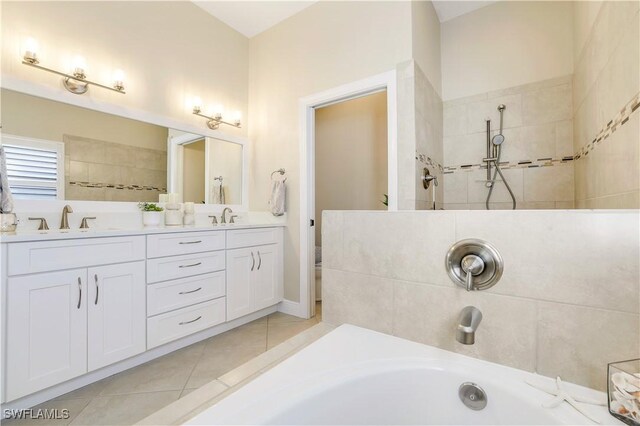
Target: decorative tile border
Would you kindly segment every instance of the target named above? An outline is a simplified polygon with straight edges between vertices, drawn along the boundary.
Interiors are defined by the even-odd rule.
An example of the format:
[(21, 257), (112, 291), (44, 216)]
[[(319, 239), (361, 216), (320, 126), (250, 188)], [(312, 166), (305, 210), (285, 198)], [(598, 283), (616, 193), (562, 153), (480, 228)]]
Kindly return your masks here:
[(613, 119), (609, 121), (605, 127), (600, 130), (594, 139), (583, 146), (574, 155), (574, 159), (578, 160), (583, 157), (586, 157), (593, 149), (604, 141), (620, 127), (629, 121), (631, 115), (636, 112), (640, 111), (640, 93), (638, 93), (623, 107)]
[[(528, 168), (545, 167), (561, 165), (587, 156), (593, 149), (604, 141), (621, 126), (628, 122), (632, 114), (640, 111), (640, 92), (619, 111), (619, 112), (613, 119), (608, 122), (606, 126), (602, 129), (592, 141), (586, 144), (572, 156), (567, 156), (560, 158), (543, 158), (532, 160), (525, 160), (514, 162), (500, 162), (501, 169)], [(464, 165), (445, 166), (443, 169), (443, 174), (449, 174), (462, 171), (482, 170), (486, 170), (486, 164), (466, 164)]]
[[(523, 160), (515, 162), (500, 162), (500, 166), (502, 170), (521, 168), (534, 168), (555, 166), (565, 164), (574, 160), (573, 156), (566, 156), (559, 158), (551, 158), (551, 157), (532, 160)], [(446, 166), (445, 165), (443, 174), (450, 174), (456, 172), (478, 170), (486, 170), (487, 168), (486, 164), (464, 164), (466, 165)]]
[(444, 167), (439, 163), (434, 160), (425, 154), (421, 154), (417, 152), (416, 153), (416, 158), (415, 156), (416, 161), (420, 161), (419, 162), (437, 169), (442, 173), (444, 172)]
[(118, 184), (104, 183), (82, 182), (71, 181), (69, 184), (75, 186), (90, 188), (106, 188), (124, 190), (135, 190), (140, 191), (144, 190), (149, 191), (155, 191), (166, 192), (166, 188), (162, 188), (150, 186), (130, 185)]

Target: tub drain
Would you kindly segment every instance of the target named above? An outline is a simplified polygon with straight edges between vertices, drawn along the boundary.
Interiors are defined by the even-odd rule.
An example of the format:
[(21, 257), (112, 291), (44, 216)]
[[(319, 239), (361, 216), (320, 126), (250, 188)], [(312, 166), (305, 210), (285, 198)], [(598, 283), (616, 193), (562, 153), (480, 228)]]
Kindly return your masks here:
[(486, 394), (483, 389), (476, 384), (469, 382), (464, 382), (459, 388), (459, 397), (463, 404), (469, 408), (473, 410), (481, 410), (485, 408), (487, 404), (487, 398)]

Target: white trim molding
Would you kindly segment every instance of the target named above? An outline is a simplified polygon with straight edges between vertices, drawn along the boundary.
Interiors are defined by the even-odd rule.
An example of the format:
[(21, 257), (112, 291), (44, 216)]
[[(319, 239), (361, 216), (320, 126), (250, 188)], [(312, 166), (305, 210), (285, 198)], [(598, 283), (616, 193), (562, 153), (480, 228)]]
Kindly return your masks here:
[(388, 149), (388, 210), (395, 211), (398, 207), (397, 133), (397, 72), (393, 70), (340, 86), (299, 99), (300, 141), (300, 277), (300, 317), (309, 318), (315, 313), (315, 273), (314, 261), (315, 257), (315, 237), (313, 229), (310, 225), (310, 220), (315, 220), (315, 172), (314, 168), (315, 154), (315, 109), (321, 107), (368, 95), (377, 92), (387, 90), (387, 115), (388, 133), (387, 137)]

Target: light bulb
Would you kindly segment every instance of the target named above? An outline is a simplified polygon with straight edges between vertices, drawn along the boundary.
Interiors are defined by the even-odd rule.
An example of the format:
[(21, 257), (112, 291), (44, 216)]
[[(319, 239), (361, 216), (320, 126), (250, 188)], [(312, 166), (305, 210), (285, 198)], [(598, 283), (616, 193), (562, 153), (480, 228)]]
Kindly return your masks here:
[(239, 127), (241, 123), (242, 115), (241, 111), (234, 111), (234, 113), (232, 115), (232, 120), (233, 124)]
[(197, 97), (194, 97), (192, 103), (193, 113), (199, 113), (201, 112), (202, 102), (201, 98)]
[(85, 73), (86, 65), (86, 61), (84, 57), (79, 55), (77, 55), (73, 60), (73, 74), (78, 78), (83, 79), (86, 77)]
[(124, 72), (120, 69), (116, 69), (114, 72), (113, 77), (113, 85), (116, 90), (123, 91), (124, 89), (124, 82), (125, 76)]
[(24, 55), (23, 59), (27, 62), (33, 63), (37, 63), (38, 42), (34, 38), (30, 37), (25, 40), (24, 47)]
[(221, 120), (223, 116), (224, 110), (224, 106), (221, 104), (215, 104), (213, 108), (213, 117), (217, 120)]

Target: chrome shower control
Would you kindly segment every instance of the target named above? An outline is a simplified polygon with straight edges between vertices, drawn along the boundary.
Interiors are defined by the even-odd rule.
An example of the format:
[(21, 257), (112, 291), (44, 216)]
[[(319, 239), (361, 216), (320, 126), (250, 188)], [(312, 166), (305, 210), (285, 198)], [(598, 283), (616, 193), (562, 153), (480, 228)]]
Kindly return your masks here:
[(485, 241), (477, 239), (466, 239), (456, 243), (448, 250), (445, 260), (445, 266), (448, 274), (454, 283), (464, 288), (468, 291), (477, 290), (484, 290), (489, 288), (496, 284), (501, 277), (503, 272), (503, 262), (502, 258), (496, 249), (491, 245)]
[(484, 271), (485, 265), (484, 261), (478, 256), (474, 254), (470, 254), (461, 259), (461, 266), (462, 270), (466, 273), (465, 282), (467, 291), (471, 291), (473, 288), (473, 277), (479, 275)]

